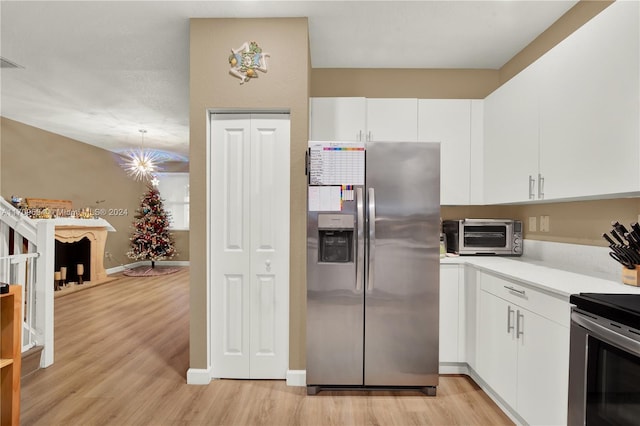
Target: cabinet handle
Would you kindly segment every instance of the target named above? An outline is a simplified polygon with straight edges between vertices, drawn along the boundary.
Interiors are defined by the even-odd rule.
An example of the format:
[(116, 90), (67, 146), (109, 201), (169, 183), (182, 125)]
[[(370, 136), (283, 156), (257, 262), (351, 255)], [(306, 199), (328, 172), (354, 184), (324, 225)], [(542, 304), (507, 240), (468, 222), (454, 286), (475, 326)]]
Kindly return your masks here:
[(516, 316), (516, 338), (520, 338), (524, 333), (521, 329), (521, 325), (524, 321), (521, 322), (521, 318), (524, 319), (524, 315), (521, 314), (519, 310), (518, 309)]
[(507, 316), (507, 334), (509, 334), (514, 328), (512, 324), (511, 323), (511, 314), (515, 311), (509, 306), (508, 305)]
[(540, 174), (538, 174), (538, 199), (544, 199), (544, 185), (545, 181), (543, 176)]
[(525, 296), (525, 290), (519, 290), (511, 286), (505, 286), (503, 287), (509, 290), (519, 294), (523, 296)]
[(532, 175), (529, 175), (529, 199), (531, 200), (535, 199), (534, 188), (535, 184), (535, 180)]
[(367, 141), (371, 141), (372, 139), (372, 132), (370, 131), (368, 132)]
[(358, 133), (357, 138), (358, 141), (362, 141), (362, 131), (361, 129)]

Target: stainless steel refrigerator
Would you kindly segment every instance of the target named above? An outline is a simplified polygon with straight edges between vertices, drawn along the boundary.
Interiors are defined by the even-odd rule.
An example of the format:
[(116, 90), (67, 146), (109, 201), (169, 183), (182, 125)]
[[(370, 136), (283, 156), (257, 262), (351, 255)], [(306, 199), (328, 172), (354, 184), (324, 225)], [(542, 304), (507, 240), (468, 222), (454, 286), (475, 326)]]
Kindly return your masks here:
[(440, 145), (436, 143), (384, 142), (347, 143), (310, 141), (307, 162), (308, 189), (307, 252), (307, 327), (306, 370), (308, 395), (325, 388), (418, 388), (430, 395), (435, 395), (438, 383), (439, 319), (440, 158)]

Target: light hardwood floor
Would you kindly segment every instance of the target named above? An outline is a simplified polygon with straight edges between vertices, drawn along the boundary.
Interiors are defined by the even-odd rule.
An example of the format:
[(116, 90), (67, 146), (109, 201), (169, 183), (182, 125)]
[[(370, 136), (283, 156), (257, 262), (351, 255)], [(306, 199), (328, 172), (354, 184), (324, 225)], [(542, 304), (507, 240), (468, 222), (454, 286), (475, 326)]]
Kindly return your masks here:
[(189, 274), (186, 268), (176, 274), (150, 278), (123, 278), (105, 285), (55, 299), (55, 364), (22, 380), (21, 425), (429, 425), (495, 425), (512, 423), (470, 379), (462, 376), (442, 376), (437, 397), (428, 397), (412, 392), (322, 392), (315, 396), (307, 396), (304, 387), (287, 387), (284, 381), (217, 380), (206, 386), (187, 385), (189, 325)]

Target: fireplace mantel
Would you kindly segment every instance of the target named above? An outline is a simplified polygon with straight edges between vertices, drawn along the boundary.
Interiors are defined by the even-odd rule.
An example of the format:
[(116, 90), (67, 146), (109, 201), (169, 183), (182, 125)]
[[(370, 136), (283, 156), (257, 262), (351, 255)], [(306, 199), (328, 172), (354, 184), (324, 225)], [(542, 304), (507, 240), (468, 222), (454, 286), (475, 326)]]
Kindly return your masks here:
[(71, 243), (76, 242), (86, 237), (90, 242), (91, 246), (90, 261), (90, 275), (89, 282), (96, 283), (105, 280), (107, 276), (104, 266), (104, 256), (107, 237), (107, 232), (116, 232), (115, 228), (104, 219), (85, 219), (57, 218), (55, 219), (38, 219), (51, 221), (55, 223), (55, 240), (65, 243)]

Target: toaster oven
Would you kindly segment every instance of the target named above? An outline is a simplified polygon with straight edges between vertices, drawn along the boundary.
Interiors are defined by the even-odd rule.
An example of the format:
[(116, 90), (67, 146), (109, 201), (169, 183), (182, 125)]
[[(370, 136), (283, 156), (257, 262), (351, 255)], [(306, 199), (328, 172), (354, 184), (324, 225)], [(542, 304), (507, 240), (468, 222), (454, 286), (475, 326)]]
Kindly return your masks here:
[(521, 256), (523, 251), (522, 234), (522, 221), (506, 219), (464, 219), (460, 220), (443, 220), (443, 233), (445, 233), (447, 252), (463, 255), (488, 255)]

